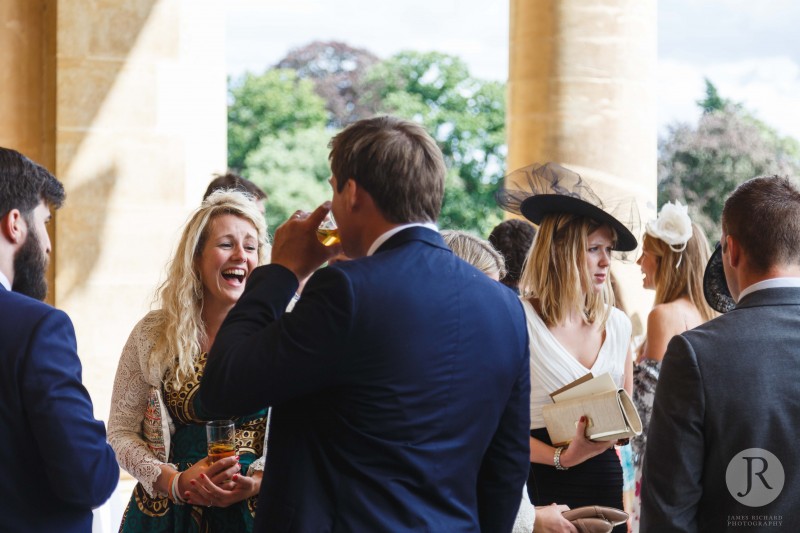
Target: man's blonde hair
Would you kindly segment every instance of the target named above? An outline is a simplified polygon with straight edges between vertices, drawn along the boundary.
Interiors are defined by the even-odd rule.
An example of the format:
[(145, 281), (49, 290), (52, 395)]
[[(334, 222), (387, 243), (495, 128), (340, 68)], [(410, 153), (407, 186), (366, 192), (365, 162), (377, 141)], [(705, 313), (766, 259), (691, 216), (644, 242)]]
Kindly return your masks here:
[[(586, 323), (597, 323), (603, 328), (614, 303), (614, 298), (609, 274), (600, 293), (591, 290), (592, 283), (591, 274), (586, 266), (586, 252), (589, 234), (604, 226), (589, 218), (572, 214), (547, 214), (542, 220), (524, 266), (519, 286), (521, 296), (539, 299), (539, 314), (548, 327), (564, 323), (571, 312), (576, 311), (581, 313)], [(612, 227), (605, 225), (611, 230), (614, 240), (616, 235)]]

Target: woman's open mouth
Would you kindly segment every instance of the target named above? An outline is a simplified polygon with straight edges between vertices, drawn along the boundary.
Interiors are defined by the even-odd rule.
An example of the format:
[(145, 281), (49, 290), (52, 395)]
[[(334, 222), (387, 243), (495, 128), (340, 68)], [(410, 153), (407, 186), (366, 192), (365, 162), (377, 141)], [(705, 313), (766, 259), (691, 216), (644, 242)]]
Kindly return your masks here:
[(221, 276), (227, 280), (235, 280), (239, 283), (243, 283), (245, 279), (246, 273), (244, 269), (238, 268), (231, 268), (223, 271)]

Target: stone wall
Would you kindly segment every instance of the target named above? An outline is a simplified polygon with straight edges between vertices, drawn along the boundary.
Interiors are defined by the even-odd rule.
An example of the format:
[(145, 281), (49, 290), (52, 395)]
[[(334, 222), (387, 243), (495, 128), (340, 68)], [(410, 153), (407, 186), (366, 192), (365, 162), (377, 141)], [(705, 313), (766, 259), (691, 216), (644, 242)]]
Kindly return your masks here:
[(52, 263), (55, 276), (49, 292), (52, 303), (68, 313), (74, 322), (84, 371), (84, 381), (94, 401), (96, 417), (107, 419), (117, 362), (130, 330), (147, 311), (188, 213), (199, 204), (211, 174), (226, 170), (226, 93), (224, 3), (210, 0), (4, 0), (0, 14), (3, 26), (14, 31), (1, 33), (0, 124), (0, 145), (15, 148), (48, 167), (66, 185), (67, 203), (55, 216)]

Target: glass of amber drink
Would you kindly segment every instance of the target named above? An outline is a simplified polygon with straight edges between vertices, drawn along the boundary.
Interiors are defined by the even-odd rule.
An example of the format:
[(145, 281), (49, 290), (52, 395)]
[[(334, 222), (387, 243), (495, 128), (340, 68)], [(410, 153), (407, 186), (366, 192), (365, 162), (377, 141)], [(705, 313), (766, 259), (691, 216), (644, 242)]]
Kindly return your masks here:
[(317, 229), (317, 238), (324, 246), (331, 246), (340, 242), (339, 231), (336, 223), (331, 212), (330, 211)]
[(207, 422), (206, 427), (208, 451), (208, 455), (212, 463), (223, 458), (232, 456), (236, 454), (235, 441), (235, 426), (233, 421), (229, 420), (216, 420)]

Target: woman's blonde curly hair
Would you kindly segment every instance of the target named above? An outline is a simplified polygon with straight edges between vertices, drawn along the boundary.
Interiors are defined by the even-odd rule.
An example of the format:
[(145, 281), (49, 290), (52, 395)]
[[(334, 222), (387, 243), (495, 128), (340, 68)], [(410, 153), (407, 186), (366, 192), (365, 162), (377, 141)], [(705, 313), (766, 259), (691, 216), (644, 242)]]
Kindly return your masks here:
[(203, 308), (203, 284), (197, 262), (209, 235), (211, 222), (218, 216), (231, 214), (249, 221), (256, 229), (258, 240), (258, 266), (268, 261), (269, 245), (265, 219), (256, 200), (248, 194), (231, 190), (218, 190), (203, 201), (200, 207), (193, 212), (185, 226), (173, 258), (168, 265), (166, 279), (157, 289), (155, 298), (161, 308), (159, 333), (148, 361), (150, 368), (157, 368), (164, 382), (171, 380), (178, 386), (195, 377), (194, 360), (201, 352), (201, 347), (207, 339), (201, 313)]

